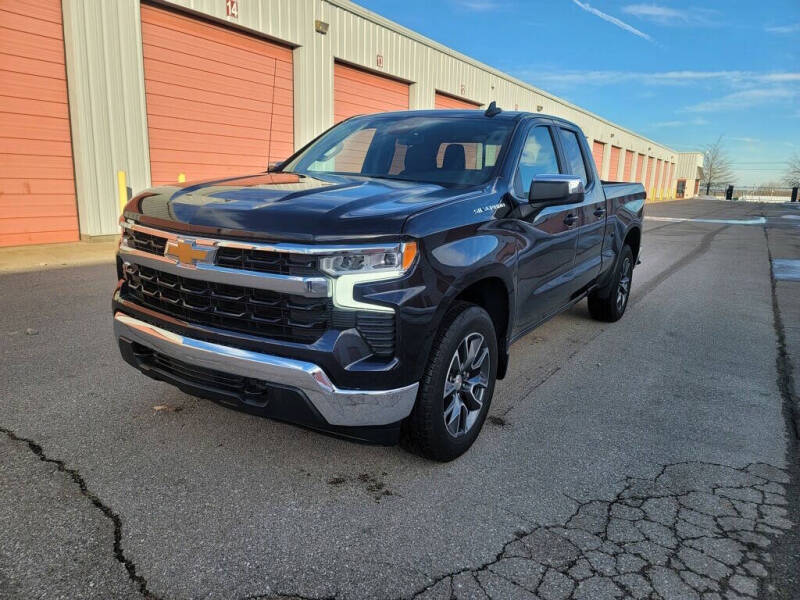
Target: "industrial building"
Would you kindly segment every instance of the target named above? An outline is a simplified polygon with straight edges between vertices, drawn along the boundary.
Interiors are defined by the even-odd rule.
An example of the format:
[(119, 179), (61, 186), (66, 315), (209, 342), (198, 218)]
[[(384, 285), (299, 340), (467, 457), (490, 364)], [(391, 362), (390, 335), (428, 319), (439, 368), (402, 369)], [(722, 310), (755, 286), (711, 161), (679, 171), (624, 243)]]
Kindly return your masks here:
[(71, 241), (118, 233), (120, 181), (132, 194), (152, 185), (258, 171), (283, 158), (338, 121), (357, 114), (394, 110), (485, 106), (494, 99), (502, 108), (554, 114), (580, 124), (592, 144), (594, 158), (604, 179), (641, 181), (651, 202), (676, 196), (676, 164), (682, 164), (677, 152), (413, 32), (347, 0), (177, 0), (168, 2), (57, 0), (27, 0), (0, 4), (0, 246)]
[(700, 183), (703, 177), (704, 154), (699, 152), (679, 153), (677, 162), (675, 198), (686, 198), (698, 195)]

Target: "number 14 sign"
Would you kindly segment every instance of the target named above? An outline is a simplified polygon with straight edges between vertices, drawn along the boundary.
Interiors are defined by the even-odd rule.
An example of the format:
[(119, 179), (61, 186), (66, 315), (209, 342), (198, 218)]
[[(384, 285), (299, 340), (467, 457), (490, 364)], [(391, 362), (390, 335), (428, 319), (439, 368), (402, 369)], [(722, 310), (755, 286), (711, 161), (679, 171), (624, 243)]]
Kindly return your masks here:
[(239, 7), (238, 0), (225, 0), (226, 10), (226, 16), (238, 19), (239, 13)]

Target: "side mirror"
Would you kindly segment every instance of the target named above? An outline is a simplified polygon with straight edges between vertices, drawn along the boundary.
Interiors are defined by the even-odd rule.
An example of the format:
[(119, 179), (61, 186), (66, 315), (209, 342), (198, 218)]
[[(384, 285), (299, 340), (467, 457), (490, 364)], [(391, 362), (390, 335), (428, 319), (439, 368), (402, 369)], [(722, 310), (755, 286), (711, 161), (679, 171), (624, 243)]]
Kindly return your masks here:
[(532, 179), (529, 191), (529, 203), (537, 205), (541, 207), (553, 205), (563, 205), (583, 202), (584, 197), (584, 186), (582, 180), (578, 177), (570, 175), (554, 174), (556, 175), (537, 175)]

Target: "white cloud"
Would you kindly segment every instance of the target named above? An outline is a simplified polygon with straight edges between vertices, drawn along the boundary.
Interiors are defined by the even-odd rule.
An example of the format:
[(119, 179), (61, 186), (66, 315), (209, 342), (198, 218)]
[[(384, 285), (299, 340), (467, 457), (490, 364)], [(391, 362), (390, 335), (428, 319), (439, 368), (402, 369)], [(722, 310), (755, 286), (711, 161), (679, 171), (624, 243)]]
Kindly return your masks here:
[(517, 70), (518, 76), (546, 89), (550, 86), (562, 89), (571, 87), (592, 85), (596, 86), (613, 85), (625, 82), (632, 82), (650, 86), (690, 86), (702, 82), (707, 82), (735, 87), (760, 86), (800, 82), (800, 72), (765, 73), (749, 71), (696, 71), (692, 70), (653, 72), (606, 70), (596, 71), (579, 71), (575, 70), (559, 71), (542, 71), (534, 69)]
[(635, 17), (661, 25), (678, 26), (691, 25), (698, 26), (711, 26), (719, 23), (718, 12), (714, 10), (696, 7), (684, 10), (652, 3), (640, 3), (623, 6), (622, 11)]
[(777, 26), (769, 26), (765, 27), (765, 31), (770, 33), (781, 34), (788, 34), (798, 32), (800, 32), (800, 22), (795, 23)]
[(592, 14), (620, 28), (646, 40), (652, 42), (654, 41), (651, 36), (639, 30), (627, 23), (619, 19), (601, 11), (591, 6), (589, 3), (578, 0), (573, 0), (573, 2), (583, 10)]
[(800, 90), (788, 87), (779, 86), (768, 88), (755, 88), (731, 93), (714, 100), (706, 101), (687, 107), (684, 111), (693, 112), (712, 112), (747, 109), (757, 106), (785, 101), (792, 101), (800, 96)]
[(658, 122), (652, 123), (650, 127), (659, 128), (675, 128), (680, 127), (701, 126), (710, 124), (710, 122), (703, 118), (700, 117), (689, 120), (677, 120)]
[(688, 11), (683, 11), (668, 7), (651, 4), (631, 4), (623, 7), (622, 11), (633, 16), (663, 24), (676, 20), (686, 22), (690, 21)]

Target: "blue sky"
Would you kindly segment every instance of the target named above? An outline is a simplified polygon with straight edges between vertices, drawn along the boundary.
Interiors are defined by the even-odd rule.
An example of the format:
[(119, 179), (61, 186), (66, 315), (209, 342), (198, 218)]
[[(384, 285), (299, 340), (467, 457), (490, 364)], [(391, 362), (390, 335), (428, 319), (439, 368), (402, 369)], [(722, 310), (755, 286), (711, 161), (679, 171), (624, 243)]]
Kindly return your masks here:
[(444, 44), (680, 151), (700, 149), (720, 136), (733, 163), (738, 185), (750, 185), (781, 179), (788, 155), (800, 152), (800, 0), (738, 0), (699, 2), (680, 0), (639, 1), (587, 0), (357, 0), (361, 5)]

